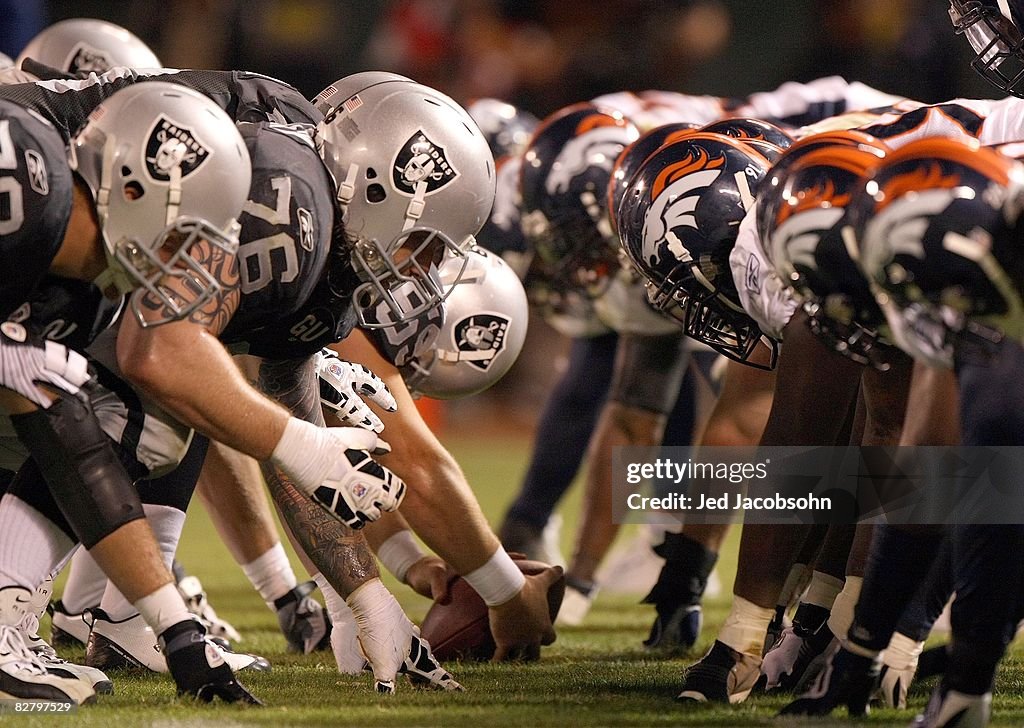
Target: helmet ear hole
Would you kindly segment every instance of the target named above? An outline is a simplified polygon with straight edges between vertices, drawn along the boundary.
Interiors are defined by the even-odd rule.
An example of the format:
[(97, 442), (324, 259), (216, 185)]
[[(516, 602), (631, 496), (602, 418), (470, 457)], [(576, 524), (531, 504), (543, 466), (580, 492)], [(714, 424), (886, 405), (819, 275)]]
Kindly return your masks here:
[(138, 181), (132, 180), (125, 183), (122, 189), (125, 199), (131, 201), (139, 200), (144, 196), (145, 191), (141, 184)]
[(373, 167), (367, 167), (365, 173), (366, 179), (377, 179), (377, 173)]
[(132, 177), (132, 172), (131, 168), (126, 165), (122, 165), (120, 172), (122, 177)]
[(387, 198), (387, 194), (382, 184), (377, 183), (369, 185), (366, 189), (366, 198), (368, 202), (376, 204), (382, 202)]

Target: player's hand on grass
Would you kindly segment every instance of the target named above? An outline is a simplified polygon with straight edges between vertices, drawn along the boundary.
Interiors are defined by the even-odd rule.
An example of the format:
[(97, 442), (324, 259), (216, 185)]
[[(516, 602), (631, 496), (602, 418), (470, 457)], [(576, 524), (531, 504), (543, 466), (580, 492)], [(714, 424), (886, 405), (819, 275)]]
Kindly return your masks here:
[(448, 602), (450, 598), (449, 592), (451, 582), (456, 578), (457, 574), (444, 560), (434, 555), (427, 555), (411, 565), (408, 569), (405, 576), (405, 583), (417, 593), (432, 600), (443, 604)]
[(407, 675), (410, 681), (415, 687), (453, 691), (460, 691), (464, 689), (441, 664), (434, 657), (427, 641), (420, 637), (418, 628), (414, 627), (415, 633), (411, 640), (410, 649), (400, 672)]
[(552, 644), (556, 637), (550, 614), (548, 592), (552, 585), (561, 578), (563, 570), (560, 566), (552, 566), (536, 575), (525, 575), (525, 583), (519, 593), (510, 600), (489, 610), (490, 625), (496, 648), (492, 661), (519, 660), (532, 661), (540, 658), (540, 647)]

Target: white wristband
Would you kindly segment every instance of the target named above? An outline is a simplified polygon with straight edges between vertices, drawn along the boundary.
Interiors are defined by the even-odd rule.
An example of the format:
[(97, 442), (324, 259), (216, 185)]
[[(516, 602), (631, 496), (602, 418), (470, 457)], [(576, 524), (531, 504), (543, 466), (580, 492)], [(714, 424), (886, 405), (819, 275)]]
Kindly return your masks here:
[(312, 423), (290, 416), (283, 433), (271, 456), (272, 462), (294, 481), (299, 490), (308, 495), (323, 483), (331, 469), (332, 459), (327, 449), (323, 447), (323, 429)]
[(376, 553), (379, 560), (383, 565), (395, 578), (404, 584), (407, 572), (410, 567), (426, 555), (414, 538), (412, 532), (406, 528), (395, 533), (387, 539), (377, 548)]
[(513, 598), (522, 588), (525, 583), (525, 577), (513, 560), (504, 549), (499, 547), (487, 562), (469, 574), (464, 575), (464, 578), (479, 595), (489, 607), (501, 605)]

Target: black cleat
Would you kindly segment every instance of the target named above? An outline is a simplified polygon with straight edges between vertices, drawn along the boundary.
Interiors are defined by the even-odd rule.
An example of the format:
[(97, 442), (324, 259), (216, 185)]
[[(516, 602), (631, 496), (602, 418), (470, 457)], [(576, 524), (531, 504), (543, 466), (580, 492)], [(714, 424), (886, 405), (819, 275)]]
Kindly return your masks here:
[(869, 711), (868, 703), (878, 684), (881, 662), (876, 658), (858, 655), (841, 648), (838, 640), (833, 643), (817, 677), (805, 693), (782, 709), (780, 715), (822, 716), (831, 714), (838, 707), (845, 705), (851, 718), (866, 716)]

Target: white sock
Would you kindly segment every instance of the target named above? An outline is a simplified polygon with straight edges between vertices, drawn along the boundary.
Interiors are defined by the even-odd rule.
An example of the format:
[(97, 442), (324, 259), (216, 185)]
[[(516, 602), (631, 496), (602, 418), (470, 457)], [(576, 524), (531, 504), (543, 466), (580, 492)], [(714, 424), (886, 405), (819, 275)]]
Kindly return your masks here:
[(185, 604), (184, 600), (173, 582), (169, 582), (143, 598), (134, 603), (134, 607), (143, 617), (147, 625), (151, 627), (158, 637), (168, 628), (192, 617)]
[(285, 594), (297, 585), (297, 580), (282, 544), (278, 542), (264, 553), (249, 563), (242, 565), (242, 570), (260, 596), (273, 611), (274, 601)]
[(341, 597), (320, 573), (316, 573), (313, 577), (324, 597), (326, 607), (332, 622), (331, 645), (339, 671), (343, 674), (357, 674), (361, 672), (365, 663), (365, 659), (358, 641), (358, 629), (352, 611)]
[(883, 653), (883, 661), (885, 665), (894, 670), (904, 670), (917, 667), (919, 657), (923, 649), (924, 642), (917, 642), (902, 633), (895, 632)]
[[(175, 507), (163, 505), (143, 504), (143, 508), (158, 545), (161, 551), (165, 565), (170, 569), (185, 521), (185, 513)], [(138, 610), (121, 593), (113, 583), (108, 580), (99, 605), (110, 617), (113, 621), (120, 621), (134, 616)]]
[(833, 604), (844, 585), (844, 580), (816, 570), (812, 574), (810, 582), (800, 602), (831, 610)]
[(864, 577), (847, 575), (842, 591), (837, 595), (833, 603), (828, 623), (829, 627), (833, 634), (845, 644), (848, 630), (853, 620), (855, 607), (858, 601)]
[(12, 494), (5, 494), (0, 501), (0, 579), (0, 587), (17, 586), (35, 590), (38, 586), (74, 548), (75, 544), (59, 527), (34, 508)]
[(739, 596), (734, 596), (730, 612), (719, 631), (717, 639), (736, 651), (755, 658), (760, 662), (767, 630), (775, 611), (771, 608), (762, 608)]
[(61, 598), (62, 603), (67, 611), (72, 614), (77, 614), (82, 612), (86, 609), (98, 606), (103, 595), (107, 581), (106, 575), (85, 548), (78, 548), (71, 560), (70, 568)]

